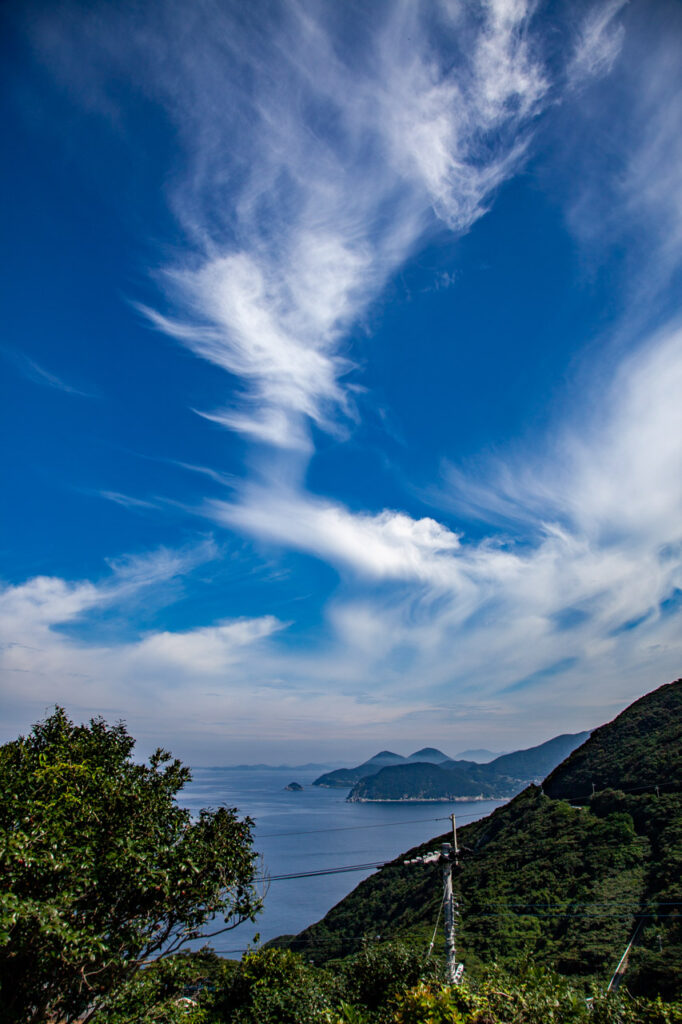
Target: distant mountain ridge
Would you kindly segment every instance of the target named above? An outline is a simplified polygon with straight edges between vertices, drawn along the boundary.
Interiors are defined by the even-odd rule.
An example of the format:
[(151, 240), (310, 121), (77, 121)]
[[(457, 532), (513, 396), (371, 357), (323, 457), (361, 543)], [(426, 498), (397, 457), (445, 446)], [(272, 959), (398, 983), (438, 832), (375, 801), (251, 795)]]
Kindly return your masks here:
[(390, 765), (359, 779), (354, 785), (347, 799), (351, 802), (384, 801), (454, 801), (468, 799), (500, 799), (514, 796), (530, 783), (541, 780), (590, 736), (589, 731), (576, 734), (563, 734), (537, 746), (503, 755), (486, 764), (462, 760), (458, 761), (447, 759), (438, 763), (405, 763)]
[(460, 752), (455, 756), (454, 760), (465, 760), (477, 763), (488, 763), (508, 751), (499, 751), (495, 752), (482, 748), (476, 748), (474, 749), (469, 749)]
[(410, 762), (427, 763), (436, 764), (451, 760), (448, 756), (436, 748), (431, 747), (427, 747), (413, 753), (406, 759)]
[(406, 757), (391, 751), (381, 751), (357, 767), (348, 769), (344, 768), (325, 773), (314, 781), (312, 785), (327, 788), (350, 788), (362, 779), (378, 772), (384, 768), (411, 763), (416, 760), (431, 763), (440, 763), (449, 760), (448, 756), (435, 748), (424, 748)]
[(323, 774), (313, 781), (313, 785), (328, 788), (342, 788), (350, 790), (348, 798), (351, 802), (406, 800), (450, 800), (484, 798), (504, 798), (514, 795), (530, 782), (542, 779), (589, 736), (588, 732), (558, 736), (544, 743), (527, 749), (499, 755), (488, 762), (450, 758), (439, 749), (431, 747), (422, 748), (407, 757), (385, 749), (354, 768), (341, 768)]

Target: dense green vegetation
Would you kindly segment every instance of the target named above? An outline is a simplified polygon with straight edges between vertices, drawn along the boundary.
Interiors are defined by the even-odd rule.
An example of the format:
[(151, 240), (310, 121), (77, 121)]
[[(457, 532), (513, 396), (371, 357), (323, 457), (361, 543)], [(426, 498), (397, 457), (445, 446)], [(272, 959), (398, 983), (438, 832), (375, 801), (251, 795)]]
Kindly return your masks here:
[(544, 782), (544, 791), (551, 796), (571, 799), (586, 797), (595, 789), (615, 788), (627, 791), (679, 788), (682, 784), (682, 679), (660, 687), (636, 701), (611, 722), (595, 730), (588, 744), (584, 744), (554, 770)]
[[(454, 882), (462, 909), (458, 930), (458, 951), (473, 975), (493, 961), (512, 971), (524, 957), (582, 982), (609, 979), (638, 924), (640, 928), (628, 970), (628, 985), (634, 992), (682, 995), (682, 802), (680, 791), (680, 708), (682, 681), (664, 687), (642, 700), (594, 735), (539, 787), (532, 786), (489, 817), (459, 830), (465, 850)], [(321, 962), (351, 953), (362, 935), (398, 938), (424, 947), (437, 919), (440, 900), (439, 868), (403, 863), (438, 846), (438, 838), (402, 856), (365, 881), (318, 922), (287, 943)], [(620, 770), (631, 788), (650, 783), (643, 791), (627, 792), (613, 788), (597, 789), (580, 803), (554, 799), (542, 790), (561, 783), (567, 796), (588, 779), (616, 781)], [(656, 778), (669, 780), (666, 785), (651, 785)], [(568, 771), (576, 762), (581, 772)]]
[(110, 1007), (105, 1024), (332, 1024), (682, 1024), (682, 1005), (620, 993), (606, 993), (602, 987), (586, 991), (550, 972), (522, 963), (512, 974), (492, 965), (477, 978), (455, 988), (443, 984), (439, 962), (398, 943), (367, 945), (353, 956), (320, 968), (288, 950), (267, 949), (249, 954), (237, 965), (206, 954), (175, 958), (148, 968)]
[(121, 724), (110, 728), (100, 719), (75, 727), (60, 708), (27, 736), (0, 747), (0, 1018), (5, 1022), (70, 1021), (101, 1009), (99, 1019), (105, 1020), (109, 997), (132, 981), (149, 958), (169, 955), (201, 931), (203, 925), (217, 913), (228, 925), (253, 916), (260, 906), (251, 884), (254, 869), (249, 820), (240, 821), (233, 810), (203, 811), (195, 822), (173, 799), (190, 777), (188, 769), (159, 749), (145, 766), (130, 760), (134, 742)]
[[(540, 780), (586, 739), (590, 733), (558, 736), (538, 746), (500, 756), (488, 763), (480, 764), (468, 761), (444, 759), (442, 754), (438, 763), (403, 763), (379, 768), (374, 763), (371, 773), (367, 773), (355, 783), (348, 797), (351, 802), (371, 800), (432, 800), (451, 801), (464, 798), (507, 798), (516, 794), (530, 782)], [(338, 783), (350, 775), (338, 773), (332, 773)], [(353, 771), (357, 774), (364, 770), (361, 766)], [(414, 754), (409, 760), (414, 762), (419, 754)], [(440, 755), (439, 751), (432, 751), (432, 755)]]

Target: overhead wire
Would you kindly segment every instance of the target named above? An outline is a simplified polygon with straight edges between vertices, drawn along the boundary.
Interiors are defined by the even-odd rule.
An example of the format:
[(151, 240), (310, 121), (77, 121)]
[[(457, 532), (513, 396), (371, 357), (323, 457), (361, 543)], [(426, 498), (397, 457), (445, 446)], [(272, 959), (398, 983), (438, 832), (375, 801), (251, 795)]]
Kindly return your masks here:
[[(653, 908), (644, 913), (623, 912), (619, 913), (586, 913), (566, 912), (566, 905), (520, 903), (516, 905), (493, 900), (480, 906), (503, 906), (504, 910), (474, 912), (471, 905), (466, 912), (469, 918), (530, 916), (538, 918), (546, 917), (563, 919), (580, 918), (614, 918), (642, 920), (653, 918), (679, 917), (679, 912), (661, 913)], [(272, 838), (332, 832), (355, 831), (419, 823), (450, 821), (450, 816), (410, 819), (366, 825), (342, 826), (319, 829), (260, 834), (259, 838)], [(361, 864), (345, 865), (312, 871), (284, 873), (277, 875), (264, 875), (253, 880), (258, 883), (308, 878), (360, 871), (369, 871), (386, 866), (389, 862), (369, 862)], [(575, 907), (620, 907), (624, 912), (628, 901), (612, 900), (598, 903), (569, 901), (569, 905)], [(622, 792), (644, 792), (672, 785), (668, 782), (652, 782), (643, 787), (620, 788)], [(361, 938), (366, 940), (368, 936), (356, 937), (343, 937), (327, 939), (327, 944), (334, 942), (341, 944)], [(657, 907), (682, 907), (682, 901), (657, 901)], [(581, 796), (566, 796), (559, 798), (567, 801), (591, 798), (595, 793), (587, 793)], [(481, 819), (488, 816), (472, 813), (457, 815), (457, 819), (472, 818)], [(442, 905), (441, 901), (433, 937), (429, 949), (430, 953), (435, 941)], [(245, 953), (247, 949), (215, 950), (220, 953)], [(540, 909), (548, 913), (528, 913)], [(507, 800), (499, 806), (505, 806)]]
[[(288, 837), (348, 831), (362, 831), (372, 829), (380, 829), (418, 823), (441, 822), (450, 821), (450, 816), (440, 816), (431, 818), (407, 819), (368, 824), (347, 826), (335, 826), (321, 829), (293, 830), (282, 832), (259, 833), (257, 823), (254, 832), (255, 839)], [(658, 789), (669, 790), (674, 786), (673, 793), (680, 787), (666, 779), (648, 783), (644, 786), (634, 787), (622, 787), (615, 784), (606, 788), (616, 788), (624, 793), (645, 792)], [(466, 819), (473, 819), (480, 820), (495, 812), (490, 811), (484, 814), (477, 812), (470, 812), (456, 815), (458, 821)], [(594, 791), (577, 795), (568, 795), (555, 798), (569, 802), (588, 799), (595, 795)], [(491, 797), (489, 802), (499, 803), (499, 807), (494, 810), (507, 805), (513, 798), (500, 799)], [(451, 805), (456, 803), (452, 800)]]
[(305, 878), (342, 873), (373, 869), (385, 866), (385, 862), (370, 862), (368, 863), (349, 865), (344, 865), (332, 868), (320, 869), (313, 871), (291, 873), (276, 875), (264, 875), (253, 880), (256, 882), (266, 882)]
[[(253, 880), (258, 883), (313, 877), (358, 871), (371, 870), (388, 865), (392, 861), (385, 861), (350, 865), (344, 865), (333, 868), (319, 869), (314, 871), (283, 873), (276, 875), (263, 875)], [(312, 830), (293, 831), (278, 833), (267, 833), (254, 838), (279, 837), (316, 834), (329, 832), (352, 831), (388, 827), (407, 824), (450, 821), (452, 816), (417, 819), (406, 819), (399, 821), (352, 826), (343, 826)], [(457, 816), (458, 820), (469, 818), (483, 819), (475, 812)], [(638, 791), (655, 788), (662, 783), (651, 783), (646, 787), (634, 787)], [(574, 796), (560, 798), (568, 800), (580, 798)]]
[[(509, 912), (484, 912), (472, 913), (468, 910), (467, 915), (468, 919), (505, 918), (523, 916), (531, 916), (537, 918), (543, 918), (547, 917), (565, 919), (634, 920), (642, 922), (649, 918), (657, 920), (663, 918), (679, 917), (679, 914), (659, 914), (654, 912), (619, 914), (606, 913), (592, 914), (569, 914), (571, 913), (521, 915)], [(350, 943), (359, 942), (379, 941), (379, 938), (366, 934), (359, 936), (340, 935), (313, 939), (312, 947), (308, 945), (309, 940), (305, 938), (294, 938), (287, 943), (288, 948), (297, 945), (305, 947), (307, 952), (313, 952), (323, 946), (329, 946), (336, 945), (341, 949)], [(249, 952), (253, 947), (229, 949), (214, 948), (213, 952), (220, 954)], [(439, 913), (433, 935), (426, 958), (431, 954), (435, 942), (442, 904), (442, 900), (439, 907)]]
[(439, 923), (443, 907), (446, 897), (444, 892), (440, 903), (432, 937), (430, 941), (425, 960), (426, 960), (431, 956), (435, 942)]
[[(268, 833), (258, 833), (256, 828), (254, 837), (258, 839), (267, 838), (297, 836), (331, 832), (352, 831), (391, 827), (419, 823), (426, 823), (442, 821), (450, 821), (450, 817), (443, 817), (412, 819), (406, 819), (373, 824), (348, 826), (340, 826), (318, 829)], [(486, 815), (480, 815), (477, 811), (457, 816), (458, 820), (466, 818), (479, 818)], [(508, 801), (500, 802), (500, 806), (504, 806)]]

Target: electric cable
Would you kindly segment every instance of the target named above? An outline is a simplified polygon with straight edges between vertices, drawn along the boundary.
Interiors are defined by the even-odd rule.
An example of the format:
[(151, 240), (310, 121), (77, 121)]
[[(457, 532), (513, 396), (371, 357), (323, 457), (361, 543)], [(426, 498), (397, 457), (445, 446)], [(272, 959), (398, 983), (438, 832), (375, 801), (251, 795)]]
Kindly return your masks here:
[[(426, 823), (442, 821), (449, 821), (450, 817), (435, 817), (437, 818), (407, 819), (374, 824), (349, 826), (341, 826), (310, 830), (264, 833), (258, 834), (256, 829), (254, 837), (258, 839), (267, 838), (297, 836), (331, 832), (350, 831), (382, 828), (418, 823)], [(475, 812), (456, 816), (458, 819), (482, 817)], [(504, 802), (499, 805), (504, 807)]]
[(266, 882), (288, 880), (350, 872), (374, 869), (385, 866), (386, 862), (371, 862), (360, 864), (339, 866), (334, 868), (320, 869), (313, 871), (264, 876), (259, 877), (253, 880), (255, 882)]
[(442, 910), (445, 900), (445, 893), (444, 893), (439, 905), (438, 913), (434, 930), (425, 959), (425, 962), (431, 956), (435, 942), (438, 927)]
[[(336, 826), (327, 828), (264, 833), (258, 834), (257, 823), (254, 832), (254, 839), (271, 838), (279, 838), (336, 832), (351, 831), (361, 831), (380, 828), (395, 827), (408, 824), (450, 821), (450, 816), (419, 819), (407, 819), (363, 825), (345, 826)], [(673, 792), (678, 792), (680, 786), (669, 781), (661, 780), (637, 787), (622, 787), (614, 784), (606, 788), (613, 788), (625, 793), (645, 792), (659, 788)], [(483, 815), (476, 812), (470, 812), (456, 816), (458, 820), (471, 819), (482, 820), (493, 814), (502, 807), (507, 805), (514, 797), (500, 799), (491, 797), (489, 802), (499, 802), (499, 807)], [(563, 800), (567, 802), (584, 800), (595, 796), (595, 791), (578, 795), (568, 795), (549, 799)], [(451, 801), (451, 806), (456, 801)]]

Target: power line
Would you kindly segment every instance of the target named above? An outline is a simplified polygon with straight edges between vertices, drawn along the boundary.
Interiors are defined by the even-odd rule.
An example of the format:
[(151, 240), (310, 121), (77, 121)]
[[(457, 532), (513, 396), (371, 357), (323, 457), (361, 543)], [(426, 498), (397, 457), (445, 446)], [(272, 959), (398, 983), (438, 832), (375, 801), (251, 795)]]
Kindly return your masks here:
[(562, 919), (582, 919), (586, 918), (605, 919), (619, 919), (628, 920), (641, 918), (646, 919), (679, 918), (679, 913), (665, 913), (661, 914), (651, 911), (641, 914), (631, 913), (597, 913), (593, 914), (585, 913), (535, 913), (527, 914), (521, 911), (517, 913), (511, 912), (489, 912), (467, 913), (467, 917), (472, 918), (503, 917), (524, 917)]
[[(531, 903), (508, 904), (501, 901), (478, 905), (504, 907), (501, 911), (474, 911), (470, 905), (467, 910), (467, 916), (476, 919), (487, 917), (511, 917), (528, 916), (538, 918), (546, 917), (555, 919), (590, 918), (603, 919), (614, 918), (639, 920), (641, 924), (646, 918), (659, 919), (679, 916), (678, 912), (664, 913), (654, 910), (637, 914), (627, 909), (627, 901), (612, 900), (598, 903), (568, 901), (571, 907), (619, 907), (622, 913), (590, 913), (566, 911), (566, 905)], [(259, 883), (317, 877), (359, 871), (368, 871), (387, 866), (392, 862), (370, 862), (361, 864), (346, 865), (313, 871), (284, 873), (256, 878), (254, 882)], [(258, 838), (306, 835), (330, 832), (353, 831), (418, 823), (424, 823), (451, 820), (445, 817), (411, 819), (367, 825), (350, 826), (263, 834)], [(651, 782), (644, 786), (620, 790), (624, 792), (639, 792), (657, 788), (661, 785), (670, 786), (670, 783)], [(657, 908), (682, 906), (682, 901), (656, 901)], [(352, 940), (356, 937), (330, 937), (327, 942), (342, 944)], [(248, 951), (241, 949), (215, 951), (226, 953), (242, 953)], [(475, 812), (460, 817), (482, 819)], [(565, 796), (556, 799), (575, 800), (583, 798)], [(529, 913), (538, 910), (547, 911), (544, 913)], [(595, 794), (584, 794), (588, 797)]]
[[(439, 817), (419, 819), (406, 819), (373, 824), (349, 826), (340, 826), (318, 829), (288, 831), (284, 832), (258, 833), (257, 825), (254, 834), (254, 839), (288, 837), (347, 831), (361, 831), (379, 828), (394, 827), (410, 824), (449, 821), (451, 817)], [(623, 787), (614, 782), (604, 788), (613, 788), (625, 793), (646, 792), (657, 788), (671, 790), (676, 793), (679, 788), (676, 783), (672, 783), (668, 780), (651, 781), (644, 786), (634, 787)], [(565, 795), (550, 799), (570, 801), (576, 801), (590, 798), (596, 794), (592, 792), (575, 795)], [(457, 815), (458, 820), (465, 819), (483, 820), (500, 808), (495, 809), (481, 816), (478, 812)], [(508, 798), (489, 798), (491, 802), (499, 802), (500, 807), (506, 806), (514, 797)]]
[(254, 882), (265, 882), (304, 878), (374, 869), (385, 866), (386, 862), (372, 862), (368, 863), (351, 865), (345, 865), (333, 868), (321, 869), (313, 871), (283, 874), (277, 875), (265, 875), (255, 879)]
[(680, 787), (678, 783), (667, 780), (650, 781), (645, 786), (628, 787), (624, 787), (615, 782), (608, 783), (599, 790), (594, 790), (578, 795), (565, 795), (549, 798), (556, 800), (564, 800), (568, 802), (584, 800), (589, 799), (607, 789), (616, 790), (620, 792), (627, 793), (647, 792), (656, 790), (658, 795), (659, 789), (664, 791), (664, 795), (668, 795), (676, 793), (680, 791)]
[[(275, 837), (281, 837), (305, 835), (332, 832), (363, 830), (398, 826), (416, 823), (426, 823), (444, 821), (449, 821), (450, 817), (435, 817), (437, 818), (414, 819), (408, 819), (374, 824), (336, 827), (298, 831), (267, 833), (258, 834), (256, 829), (255, 839)], [(458, 818), (477, 818), (486, 817), (475, 812), (458, 816)], [(504, 806), (507, 801), (499, 805)]]
[[(475, 919), (498, 918), (505, 918), (523, 916), (560, 918), (569, 920), (574, 918), (581, 919), (590, 918), (607, 920), (612, 919), (644, 921), (648, 919), (654, 920), (664, 918), (678, 917), (678, 914), (658, 914), (654, 913), (628, 914), (611, 914), (607, 913), (593, 914), (544, 914), (522, 915), (511, 913), (497, 912), (485, 913), (467, 913), (467, 917)], [(370, 941), (380, 941), (369, 933), (359, 936), (352, 936), (344, 935), (324, 937), (313, 940), (315, 945), (306, 947), (307, 952), (314, 951), (320, 947), (337, 945), (341, 947), (351, 942)], [(253, 947), (235, 949), (228, 949), (214, 948), (213, 952), (220, 954), (249, 952)], [(294, 938), (288, 942), (287, 947), (300, 946), (309, 942), (308, 938)], [(391, 941), (389, 936), (385, 941)]]
[[(565, 904), (533, 903), (508, 903), (504, 901), (491, 901), (479, 902), (475, 901), (468, 906), (498, 906), (510, 908), (566, 909), (567, 906), (588, 907), (621, 906), (626, 907), (631, 905), (632, 901), (620, 900), (609, 900), (600, 902), (567, 900)], [(682, 901), (656, 901), (657, 906), (682, 906)], [(642, 905), (638, 901), (637, 906)]]

